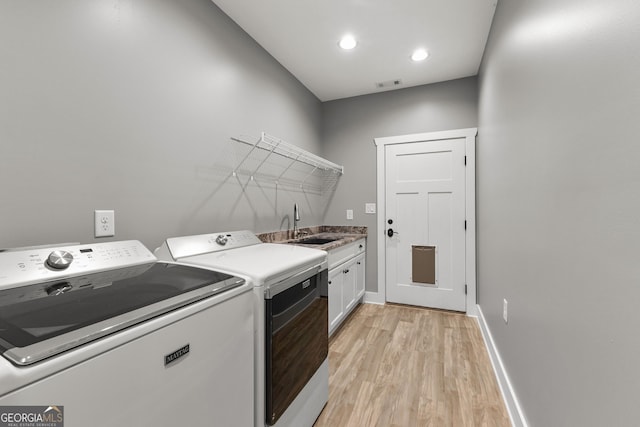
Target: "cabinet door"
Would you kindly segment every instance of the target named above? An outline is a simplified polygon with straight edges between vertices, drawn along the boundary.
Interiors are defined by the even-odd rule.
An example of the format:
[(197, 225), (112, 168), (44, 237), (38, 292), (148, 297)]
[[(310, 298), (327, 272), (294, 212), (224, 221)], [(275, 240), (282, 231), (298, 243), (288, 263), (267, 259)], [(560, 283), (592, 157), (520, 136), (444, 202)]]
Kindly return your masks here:
[(355, 260), (350, 260), (352, 261), (347, 262), (342, 269), (344, 275), (343, 278), (343, 300), (344, 312), (347, 313), (352, 309), (356, 302), (356, 264)]
[(337, 269), (330, 270), (328, 280), (328, 306), (329, 336), (342, 319), (344, 312), (343, 307), (343, 278), (344, 274), (342, 268), (335, 268)]
[(360, 254), (356, 259), (356, 300), (361, 299), (365, 292), (365, 274), (366, 270), (365, 265), (365, 254)]

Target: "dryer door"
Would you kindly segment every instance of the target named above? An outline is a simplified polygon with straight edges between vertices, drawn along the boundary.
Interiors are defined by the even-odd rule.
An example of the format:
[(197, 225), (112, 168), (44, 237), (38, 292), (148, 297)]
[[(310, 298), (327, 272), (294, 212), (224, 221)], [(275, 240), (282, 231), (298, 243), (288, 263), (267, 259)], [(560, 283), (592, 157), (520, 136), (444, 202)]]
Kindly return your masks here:
[(266, 300), (266, 424), (271, 425), (275, 424), (328, 356), (328, 300), (327, 295), (328, 273), (326, 269), (273, 296)]
[(175, 264), (155, 263), (63, 279), (65, 280), (0, 290), (0, 349), (5, 357), (17, 365), (28, 365), (113, 333), (194, 302), (243, 284), (244, 280), (220, 272)]

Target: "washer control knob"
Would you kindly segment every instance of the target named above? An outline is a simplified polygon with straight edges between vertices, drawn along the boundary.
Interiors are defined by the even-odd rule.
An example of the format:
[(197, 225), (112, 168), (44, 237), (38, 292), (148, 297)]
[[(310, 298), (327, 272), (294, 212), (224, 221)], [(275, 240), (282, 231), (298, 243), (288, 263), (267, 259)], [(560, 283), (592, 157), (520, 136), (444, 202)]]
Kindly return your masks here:
[(74, 259), (72, 254), (66, 251), (62, 250), (57, 250), (50, 253), (46, 261), (47, 266), (57, 270), (63, 270), (69, 267), (73, 260)]
[(222, 246), (226, 245), (228, 239), (225, 235), (221, 234), (222, 235), (218, 235), (216, 239), (216, 243)]

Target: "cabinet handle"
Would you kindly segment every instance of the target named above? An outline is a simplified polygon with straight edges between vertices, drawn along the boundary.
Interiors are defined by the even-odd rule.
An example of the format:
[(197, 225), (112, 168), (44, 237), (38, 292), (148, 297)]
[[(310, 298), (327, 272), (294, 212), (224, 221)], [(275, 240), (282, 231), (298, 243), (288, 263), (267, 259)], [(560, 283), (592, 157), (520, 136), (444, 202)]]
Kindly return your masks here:
[(332, 284), (332, 281), (328, 281), (328, 284)]
[(357, 262), (357, 265), (361, 265), (361, 262)]
[(349, 273), (350, 270), (348, 269), (344, 269), (346, 270), (343, 270), (344, 275), (345, 274)]

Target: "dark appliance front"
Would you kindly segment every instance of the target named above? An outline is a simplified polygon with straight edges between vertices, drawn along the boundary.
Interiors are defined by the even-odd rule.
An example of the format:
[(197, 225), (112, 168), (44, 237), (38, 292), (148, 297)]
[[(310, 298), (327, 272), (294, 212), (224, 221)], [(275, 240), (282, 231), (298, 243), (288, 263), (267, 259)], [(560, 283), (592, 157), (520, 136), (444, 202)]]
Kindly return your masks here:
[(266, 308), (266, 337), (265, 341), (266, 357), (266, 424), (274, 425), (326, 359), (328, 354), (328, 272), (326, 269), (265, 300)]

